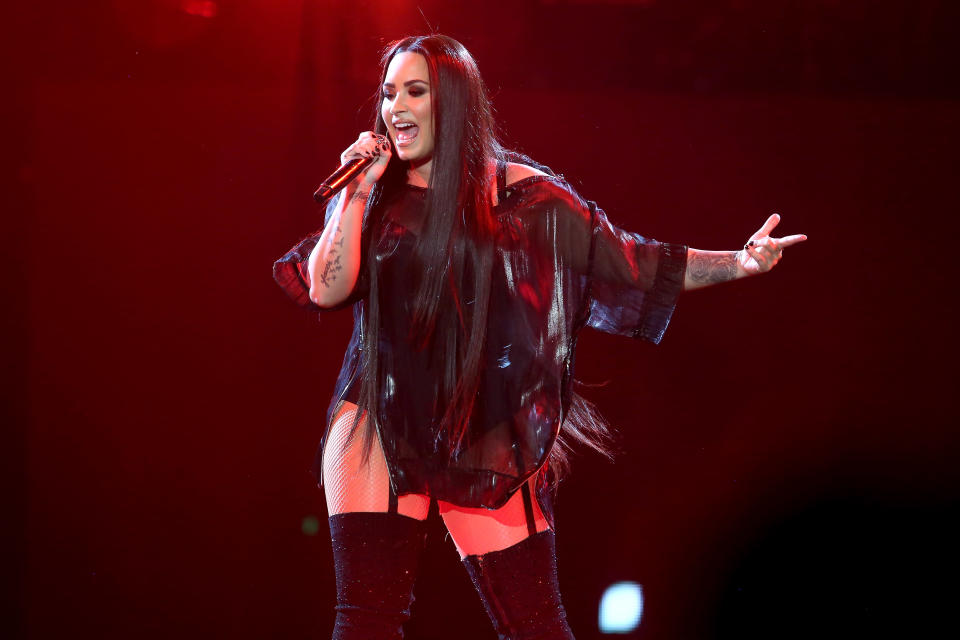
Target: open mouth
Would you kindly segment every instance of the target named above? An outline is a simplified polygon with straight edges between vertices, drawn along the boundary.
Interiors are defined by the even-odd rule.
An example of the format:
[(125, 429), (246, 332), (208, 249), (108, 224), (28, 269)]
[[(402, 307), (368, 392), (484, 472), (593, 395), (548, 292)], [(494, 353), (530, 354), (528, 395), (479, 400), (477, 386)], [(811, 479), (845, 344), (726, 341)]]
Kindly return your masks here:
[(406, 146), (412, 143), (419, 133), (419, 127), (412, 123), (406, 123), (402, 122), (394, 125), (396, 132), (396, 142), (397, 146)]

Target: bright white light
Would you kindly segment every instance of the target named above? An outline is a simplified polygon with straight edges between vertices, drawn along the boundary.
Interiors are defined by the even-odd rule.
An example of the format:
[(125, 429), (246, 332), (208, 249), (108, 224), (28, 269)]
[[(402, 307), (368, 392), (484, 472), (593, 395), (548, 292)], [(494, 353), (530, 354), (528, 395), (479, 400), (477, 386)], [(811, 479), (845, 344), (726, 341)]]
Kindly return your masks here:
[(642, 586), (634, 582), (619, 582), (608, 587), (601, 599), (599, 614), (599, 628), (602, 633), (613, 634), (622, 634), (631, 632), (639, 626), (643, 609), (643, 595)]

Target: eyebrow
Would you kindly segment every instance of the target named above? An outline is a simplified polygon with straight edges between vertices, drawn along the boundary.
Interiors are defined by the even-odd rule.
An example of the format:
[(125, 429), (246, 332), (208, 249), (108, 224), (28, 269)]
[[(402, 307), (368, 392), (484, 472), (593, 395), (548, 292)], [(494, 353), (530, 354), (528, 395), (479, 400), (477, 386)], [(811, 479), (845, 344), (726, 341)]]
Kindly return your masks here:
[[(418, 83), (424, 84), (429, 86), (429, 83), (425, 81), (417, 79), (413, 79), (406, 82), (404, 84), (405, 87)], [(395, 87), (394, 83), (386, 82), (382, 86), (387, 87), (393, 88)]]

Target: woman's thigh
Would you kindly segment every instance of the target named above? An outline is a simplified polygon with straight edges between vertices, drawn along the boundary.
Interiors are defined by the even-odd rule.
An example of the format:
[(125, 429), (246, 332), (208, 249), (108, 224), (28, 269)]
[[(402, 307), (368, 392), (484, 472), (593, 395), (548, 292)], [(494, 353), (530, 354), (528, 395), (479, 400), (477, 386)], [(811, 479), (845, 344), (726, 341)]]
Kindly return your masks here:
[[(439, 510), (448, 531), (453, 539), (461, 558), (471, 555), (479, 555), (508, 548), (526, 539), (531, 534), (522, 492), (518, 489), (503, 507), (493, 510), (482, 508), (473, 508), (461, 507), (439, 500)], [(535, 497), (531, 501), (534, 528), (538, 533), (550, 528)], [(528, 483), (531, 496), (535, 496), (537, 476), (535, 474)]]
[[(331, 423), (327, 437), (323, 457), (323, 484), (329, 516), (349, 512), (389, 512), (389, 477), (385, 458), (379, 442), (375, 437), (369, 457), (364, 460), (364, 439), (362, 435), (366, 428), (366, 417), (361, 418), (355, 438), (349, 439), (358, 406), (345, 401), (338, 409)], [(426, 519), (429, 509), (429, 497), (422, 495), (411, 494), (398, 497), (397, 513), (419, 520)]]

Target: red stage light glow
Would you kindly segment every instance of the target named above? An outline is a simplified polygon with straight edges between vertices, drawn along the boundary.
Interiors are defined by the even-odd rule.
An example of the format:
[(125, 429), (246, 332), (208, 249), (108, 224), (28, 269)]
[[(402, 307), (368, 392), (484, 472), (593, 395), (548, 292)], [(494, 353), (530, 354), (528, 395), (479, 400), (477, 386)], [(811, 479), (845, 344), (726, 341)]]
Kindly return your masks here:
[(182, 3), (182, 9), (185, 13), (206, 18), (212, 18), (217, 15), (218, 9), (216, 2), (208, 0), (184, 0)]

